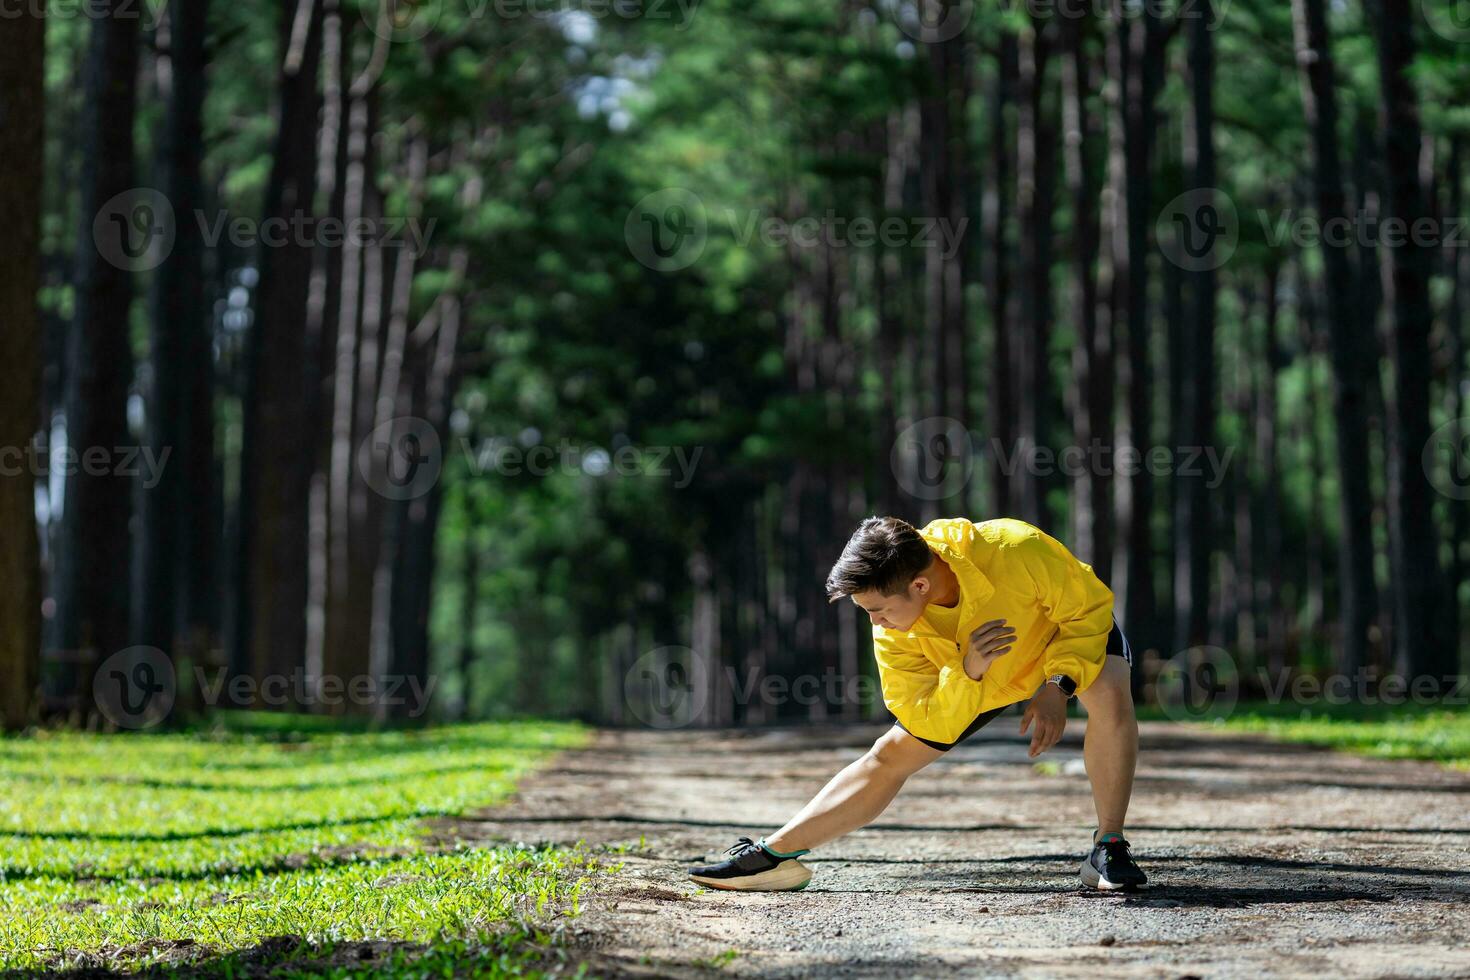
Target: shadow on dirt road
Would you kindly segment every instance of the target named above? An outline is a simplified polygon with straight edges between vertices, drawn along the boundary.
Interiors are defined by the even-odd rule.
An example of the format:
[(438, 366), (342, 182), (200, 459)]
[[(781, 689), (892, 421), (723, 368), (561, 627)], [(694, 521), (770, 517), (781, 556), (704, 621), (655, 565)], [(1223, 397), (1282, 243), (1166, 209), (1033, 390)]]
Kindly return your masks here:
[(733, 732), (602, 732), (593, 744), (528, 780), (512, 803), (441, 828), (446, 835), (472, 840), (607, 844), (627, 848), (624, 872), (602, 882), (573, 928), (573, 952), (601, 976), (930, 977), (955, 974), (1034, 977), (1470, 976), (1465, 910), (1470, 904), (1470, 775), (1427, 763), (1377, 760), (1162, 723), (1145, 724), (1129, 837), (1154, 886), (1131, 896), (1082, 891), (1075, 875), (1095, 821), (1080, 752), (1085, 721), (1072, 721), (1064, 740), (1038, 769), (1008, 715), (913, 779), (879, 821), (812, 854), (814, 881), (800, 894), (734, 894), (706, 891), (686, 881), (681, 869), (745, 836), (770, 832), (883, 730), (873, 726)]

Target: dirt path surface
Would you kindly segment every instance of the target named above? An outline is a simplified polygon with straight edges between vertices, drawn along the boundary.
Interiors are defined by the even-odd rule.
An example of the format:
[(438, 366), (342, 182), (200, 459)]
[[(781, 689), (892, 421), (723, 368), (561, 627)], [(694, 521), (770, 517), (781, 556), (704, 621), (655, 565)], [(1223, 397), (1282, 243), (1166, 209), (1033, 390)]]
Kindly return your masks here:
[(609, 732), (526, 782), (515, 800), (455, 827), (466, 838), (629, 845), (624, 872), (602, 881), (574, 928), (574, 950), (602, 976), (935, 977), (955, 974), (1034, 977), (1470, 976), (1470, 774), (1423, 763), (1382, 761), (1165, 724), (1146, 724), (1129, 836), (1154, 887), (1134, 896), (1081, 891), (1075, 874), (1095, 823), (1080, 753), (1084, 722), (1074, 720), (1043, 770), (1028, 759), (1009, 712), (972, 740), (912, 779), (878, 823), (822, 848), (808, 859), (816, 874), (807, 891), (745, 895), (703, 890), (684, 879), (683, 866), (734, 841), (774, 830), (836, 771), (863, 752), (882, 727), (768, 730), (756, 733)]

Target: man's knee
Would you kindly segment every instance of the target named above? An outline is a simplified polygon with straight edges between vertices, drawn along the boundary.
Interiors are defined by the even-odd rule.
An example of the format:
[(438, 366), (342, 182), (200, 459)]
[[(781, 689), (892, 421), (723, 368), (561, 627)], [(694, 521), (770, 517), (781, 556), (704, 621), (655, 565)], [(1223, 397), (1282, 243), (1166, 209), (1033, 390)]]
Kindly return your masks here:
[(868, 752), (866, 758), (870, 764), (885, 771), (904, 776), (913, 775), (943, 753), (927, 745), (903, 730), (895, 726), (876, 740)]
[(1119, 658), (1109, 657), (1103, 673), (1079, 697), (1089, 717), (1096, 717), (1121, 723), (1132, 722), (1136, 724), (1136, 717), (1127, 665)]

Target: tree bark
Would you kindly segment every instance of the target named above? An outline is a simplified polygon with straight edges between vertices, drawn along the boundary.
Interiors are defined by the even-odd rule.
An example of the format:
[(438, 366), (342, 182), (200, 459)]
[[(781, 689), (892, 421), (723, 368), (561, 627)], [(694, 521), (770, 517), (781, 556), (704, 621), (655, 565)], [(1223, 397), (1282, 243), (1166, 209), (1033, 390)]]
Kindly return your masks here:
[(137, 641), (179, 654), (187, 649), (196, 655), (215, 645), (215, 516), (212, 315), (205, 297), (204, 243), (194, 213), (204, 207), (201, 173), (208, 0), (194, 0), (168, 7), (167, 42), (159, 73), (168, 108), (158, 156), (162, 191), (172, 203), (178, 219), (174, 249), (155, 274), (151, 299), (153, 330), (150, 358), (152, 383), (146, 410), (148, 441), (158, 455), (169, 460), (157, 485), (143, 490)]
[[(306, 318), (311, 266), (311, 246), (293, 238), (281, 247), (261, 247), (259, 257), (260, 278), (247, 367), (246, 426), (241, 499), (240, 610), (232, 666), (259, 679), (269, 675), (287, 675), (304, 666), (308, 593), (309, 505), (313, 464), (312, 442), (303, 435), (314, 430), (302, 393), (317, 383), (317, 366), (308, 359)], [(317, 122), (320, 101), (317, 89), (323, 12), (318, 0), (282, 0), (280, 91), (278, 129), (264, 212), (267, 219), (314, 215)]]
[[(0, 322), (6, 326), (0, 332), (0, 446), (20, 448), (33, 445), (40, 427), (41, 323), (37, 302), (40, 285), (40, 234), (44, 156), (44, 88), (45, 16), (23, 13), (8, 22), (0, 46), (0, 158), (7, 162), (7, 177), (0, 185), (0, 226), (7, 230), (0, 242)], [(41, 574), (35, 512), (35, 476), (28, 465), (6, 467), (0, 478), (0, 533), (7, 545), (0, 549), (0, 729), (20, 729), (34, 717), (41, 636)]]
[(1051, 49), (1043, 21), (1038, 21), (1020, 39), (1018, 100), (1017, 149), (1020, 302), (1018, 358), (1019, 400), (1017, 446), (1007, 448), (1020, 454), (1014, 479), (1020, 516), (1033, 524), (1048, 525), (1046, 492), (1052, 480), (1040, 476), (1041, 467), (1030, 465), (1032, 452), (1048, 450), (1054, 416), (1054, 389), (1049, 368), (1049, 345), (1052, 310), (1050, 284), (1055, 173), (1055, 128), (1048, 114), (1045, 79)]
[(1395, 384), (1393, 398), (1387, 401), (1389, 437), (1389, 507), (1391, 539), (1399, 560), (1393, 591), (1396, 609), (1394, 645), (1399, 663), (1415, 676), (1442, 677), (1455, 669), (1459, 655), (1446, 629), (1444, 583), (1433, 519), (1433, 492), (1420, 458), (1429, 436), (1430, 365), (1429, 340), (1433, 319), (1428, 287), (1434, 255), (1414, 229), (1430, 217), (1419, 170), (1422, 135), (1417, 97), (1409, 74), (1417, 51), (1412, 33), (1417, 9), (1407, 0), (1378, 0), (1376, 12), (1386, 195), (1385, 219), (1399, 219), (1409, 232), (1400, 246), (1381, 249), (1385, 298), (1393, 321), (1388, 342)]
[[(990, 303), (992, 338), (990, 385), (988, 404), (988, 436), (1008, 454), (1013, 451), (1016, 439), (1015, 350), (1010, 254), (1007, 236), (1010, 225), (1010, 204), (1014, 190), (1012, 178), (1012, 145), (1006, 119), (1008, 107), (1015, 102), (1018, 79), (1018, 44), (1015, 34), (1007, 32), (999, 36), (995, 80), (990, 99), (990, 173), (986, 185), (984, 205), (984, 238), (991, 246), (985, 253), (985, 281)], [(1017, 507), (1010, 476), (1003, 464), (1004, 456), (985, 447), (991, 462), (991, 506), (994, 516), (1007, 516)]]
[[(1099, 194), (1088, 149), (1096, 134), (1084, 101), (1091, 90), (1083, 18), (1074, 16), (1064, 18), (1065, 57), (1061, 61), (1064, 162), (1072, 215), (1073, 304), (1077, 338), (1072, 351), (1072, 382), (1068, 399), (1074, 439), (1088, 463), (1072, 480), (1072, 548), (1105, 581), (1110, 580), (1112, 511), (1110, 481), (1102, 466), (1093, 463), (1092, 447), (1111, 440), (1114, 385), (1112, 343), (1114, 269), (1111, 253), (1100, 253)], [(1104, 216), (1110, 244), (1116, 224), (1112, 202), (1121, 190), (1121, 159), (1110, 151)]]
[[(920, 115), (924, 165), (921, 171), (925, 212), (957, 232), (968, 232), (968, 115), (970, 75), (967, 39), (963, 33), (953, 38), (928, 45), (929, 90), (921, 102)], [(925, 250), (926, 328), (931, 338), (932, 372), (929, 377), (931, 414), (957, 419), (968, 427), (968, 351), (966, 289), (969, 278), (970, 235), (965, 233), (947, 256), (939, 246)], [(963, 485), (952, 498), (935, 503), (948, 513), (961, 513), (967, 510)]]
[[(1151, 159), (1157, 97), (1161, 87), (1166, 33), (1147, 3), (1136, 17), (1124, 9), (1123, 0), (1114, 0), (1108, 54), (1112, 84), (1120, 86), (1119, 107), (1111, 125), (1122, 134), (1124, 146), (1126, 234), (1112, 236), (1115, 289), (1120, 295), (1117, 304), (1125, 308), (1118, 319), (1126, 321), (1126, 354), (1119, 367), (1119, 383), (1126, 390), (1127, 422), (1118, 426), (1117, 448), (1146, 452), (1152, 444), (1153, 400), (1148, 261), (1149, 230), (1153, 220)], [(1162, 645), (1153, 575), (1156, 550), (1150, 533), (1155, 497), (1154, 476), (1141, 466), (1116, 479), (1117, 535), (1113, 576), (1124, 623), (1137, 650)], [(1142, 671), (1134, 674), (1140, 684)]]
[[(1366, 390), (1374, 368), (1371, 345), (1364, 340), (1364, 327), (1352, 302), (1355, 275), (1346, 241), (1334, 245), (1325, 234), (1320, 245), (1324, 262), (1329, 341), (1333, 368), (1333, 403), (1338, 461), (1340, 534), (1338, 551), (1341, 629), (1340, 668), (1348, 674), (1365, 666), (1377, 604), (1372, 537), (1372, 499)], [(1334, 65), (1324, 0), (1293, 0), (1295, 36), (1303, 106), (1314, 154), (1315, 201), (1320, 225), (1325, 228), (1346, 223), (1345, 195), (1337, 140), (1338, 114)]]
[[(1176, 477), (1176, 483), (1181, 481), (1177, 527), (1183, 545), (1176, 554), (1175, 579), (1176, 643), (1179, 650), (1208, 642), (1213, 526), (1210, 495), (1201, 476)], [(1216, 381), (1214, 343), (1216, 316), (1217, 271), (1210, 267), (1188, 273), (1190, 331), (1185, 335), (1186, 373), (1190, 383), (1188, 395), (1178, 407), (1184, 418), (1184, 431), (1188, 446), (1215, 447)], [(1196, 5), (1188, 25), (1188, 65), (1190, 100), (1186, 116), (1185, 169), (1193, 189), (1217, 188), (1216, 159), (1214, 143), (1214, 61), (1213, 4), (1208, 0)]]
[[(67, 348), (65, 394), (67, 445), (71, 453), (105, 452), (110, 458), (133, 441), (127, 425), (127, 403), (133, 375), (129, 314), (134, 295), (133, 278), (125, 260), (150, 243), (164, 219), (143, 206), (108, 204), (135, 187), (133, 134), (138, 60), (138, 16), (135, 7), (116, 0), (93, 18), (85, 70), (81, 186), (75, 279), (75, 307)], [(60, 642), (65, 658), (60, 692), (70, 708), (84, 709), (91, 704), (91, 671), (97, 660), (130, 645), (129, 590), (120, 585), (131, 581), (129, 528), (134, 490), (132, 481), (112, 470), (88, 473), (80, 466), (67, 477), (55, 586)], [(106, 205), (119, 224), (93, 230)]]

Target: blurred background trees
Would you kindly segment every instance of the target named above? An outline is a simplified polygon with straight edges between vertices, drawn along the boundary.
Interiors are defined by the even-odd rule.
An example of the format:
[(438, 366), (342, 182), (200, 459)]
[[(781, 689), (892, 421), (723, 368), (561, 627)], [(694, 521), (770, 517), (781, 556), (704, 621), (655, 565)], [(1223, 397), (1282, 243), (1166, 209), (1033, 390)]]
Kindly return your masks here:
[[(820, 583), (852, 527), (865, 514), (1022, 516), (1060, 536), (1111, 584), (1132, 643), (1158, 660), (1203, 643), (1225, 647), (1242, 666), (1453, 673), (1463, 664), (1466, 501), (1465, 229), (1461, 228), (1470, 57), (1447, 0), (988, 3), (885, 0), (818, 7), (789, 0), (603, 5), (377, 0), (174, 1), (54, 10), (45, 27), (45, 145), (38, 131), (39, 22), (23, 16), (3, 39), (0, 136), (20, 176), (0, 190), (7, 226), (0, 446), (38, 445), (43, 463), (0, 478), (5, 720), (92, 718), (92, 675), (103, 658), (135, 643), (163, 649), (185, 679), (197, 668), (243, 677), (433, 676), (437, 715), (564, 714), (635, 723), (623, 681), (662, 646), (698, 650), (711, 724), (861, 716), (882, 708), (845, 698), (769, 703), (736, 690), (751, 676), (870, 675), (867, 628), (850, 603), (826, 604)], [(319, 235), (330, 222), (400, 228), (428, 229), (422, 249), (378, 237)], [(1014, 462), (1071, 448), (1103, 462), (1071, 472)], [(1387, 218), (1433, 223), (1433, 241), (1386, 244)], [(1342, 246), (1293, 232), (1303, 218), (1346, 220)], [(1123, 448), (1171, 453), (1162, 470), (1114, 466)], [(1195, 252), (1205, 215), (1231, 226), (1217, 252)], [(124, 465), (130, 446), (166, 461), (153, 479)], [(98, 473), (57, 461), (100, 447)], [(180, 683), (180, 712), (199, 709), (198, 684)], [(395, 714), (382, 702), (317, 709)], [(861, 220), (904, 234), (862, 236)], [(269, 226), (308, 229), (267, 242)]]

